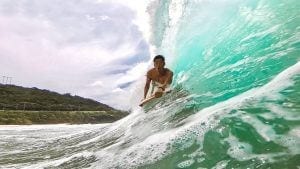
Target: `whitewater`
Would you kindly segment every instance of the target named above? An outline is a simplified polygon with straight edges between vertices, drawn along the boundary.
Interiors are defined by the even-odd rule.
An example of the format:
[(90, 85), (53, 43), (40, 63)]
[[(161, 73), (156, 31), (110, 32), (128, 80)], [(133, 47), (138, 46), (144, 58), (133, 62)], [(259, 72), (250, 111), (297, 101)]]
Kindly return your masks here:
[[(132, 101), (132, 112), (126, 117), (113, 123), (102, 124), (66, 125), (0, 126), (0, 168), (44, 169), (62, 168), (129, 169), (133, 168), (146, 169), (167, 169), (184, 168), (188, 169), (257, 168), (300, 169), (300, 1), (296, 0), (279, 1), (275, 0), (162, 0), (149, 2), (147, 9), (150, 17), (149, 24), (151, 30), (149, 42), (153, 54), (157, 53), (165, 56), (169, 68), (174, 70), (173, 91), (142, 109), (137, 106), (139, 100)], [(131, 94), (143, 93), (138, 82), (137, 87)]]

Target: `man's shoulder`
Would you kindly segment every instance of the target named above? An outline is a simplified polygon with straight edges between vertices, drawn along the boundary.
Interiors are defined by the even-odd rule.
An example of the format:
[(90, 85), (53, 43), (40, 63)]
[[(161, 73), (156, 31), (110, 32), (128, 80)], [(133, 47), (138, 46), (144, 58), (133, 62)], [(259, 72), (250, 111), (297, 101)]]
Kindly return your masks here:
[(155, 68), (150, 68), (152, 69), (148, 70), (146, 75), (149, 77), (151, 77), (153, 74), (155, 70)]
[(166, 68), (167, 72), (172, 73), (173, 73), (170, 69)]
[(152, 68), (146, 72), (148, 73), (146, 74), (150, 74), (154, 73), (155, 69), (156, 68)]

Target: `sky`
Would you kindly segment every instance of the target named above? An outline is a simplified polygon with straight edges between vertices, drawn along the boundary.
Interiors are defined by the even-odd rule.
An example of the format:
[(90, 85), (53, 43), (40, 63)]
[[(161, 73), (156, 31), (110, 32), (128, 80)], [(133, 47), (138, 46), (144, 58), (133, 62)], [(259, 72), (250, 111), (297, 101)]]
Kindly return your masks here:
[[(137, 25), (145, 25), (146, 20), (141, 17), (145, 14), (142, 0), (133, 2), (117, 0), (113, 1), (103, 0), (70, 0), (66, 1), (56, 0), (0, 0), (0, 76), (7, 76), (12, 77), (11, 84), (27, 87), (37, 87), (41, 89), (46, 89), (57, 92), (62, 94), (67, 93), (93, 99), (118, 109), (128, 109), (132, 106), (128, 98), (132, 93), (131, 91), (135, 88), (137, 79), (141, 80), (149, 67), (150, 53), (149, 46), (146, 39), (146, 35), (142, 33), (143, 28)], [(0, 82), (3, 83), (3, 77)]]

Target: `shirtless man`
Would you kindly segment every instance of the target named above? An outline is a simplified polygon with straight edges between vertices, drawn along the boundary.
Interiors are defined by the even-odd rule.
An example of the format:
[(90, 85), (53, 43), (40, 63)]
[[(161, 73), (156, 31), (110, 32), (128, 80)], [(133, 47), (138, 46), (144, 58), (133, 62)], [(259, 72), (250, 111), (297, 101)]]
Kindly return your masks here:
[[(152, 99), (161, 97), (165, 91), (170, 85), (172, 83), (173, 73), (172, 71), (167, 68), (164, 68), (165, 64), (165, 58), (161, 55), (156, 55), (153, 60), (154, 64), (154, 68), (150, 69), (147, 73), (147, 78), (146, 83), (144, 89), (144, 98), (145, 100), (139, 105), (141, 106)], [(151, 95), (147, 100), (146, 98), (150, 85), (151, 81), (153, 86), (151, 93)]]

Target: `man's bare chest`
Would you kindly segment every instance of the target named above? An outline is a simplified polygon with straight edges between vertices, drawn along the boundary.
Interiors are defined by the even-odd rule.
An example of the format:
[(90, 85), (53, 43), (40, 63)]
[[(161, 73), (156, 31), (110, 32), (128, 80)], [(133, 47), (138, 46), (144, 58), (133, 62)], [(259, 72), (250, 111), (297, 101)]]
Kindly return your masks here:
[(157, 73), (152, 73), (154, 74), (151, 74), (150, 78), (152, 79), (150, 80), (156, 81), (160, 83), (164, 83), (165, 82), (167, 78), (167, 74), (161, 75)]

